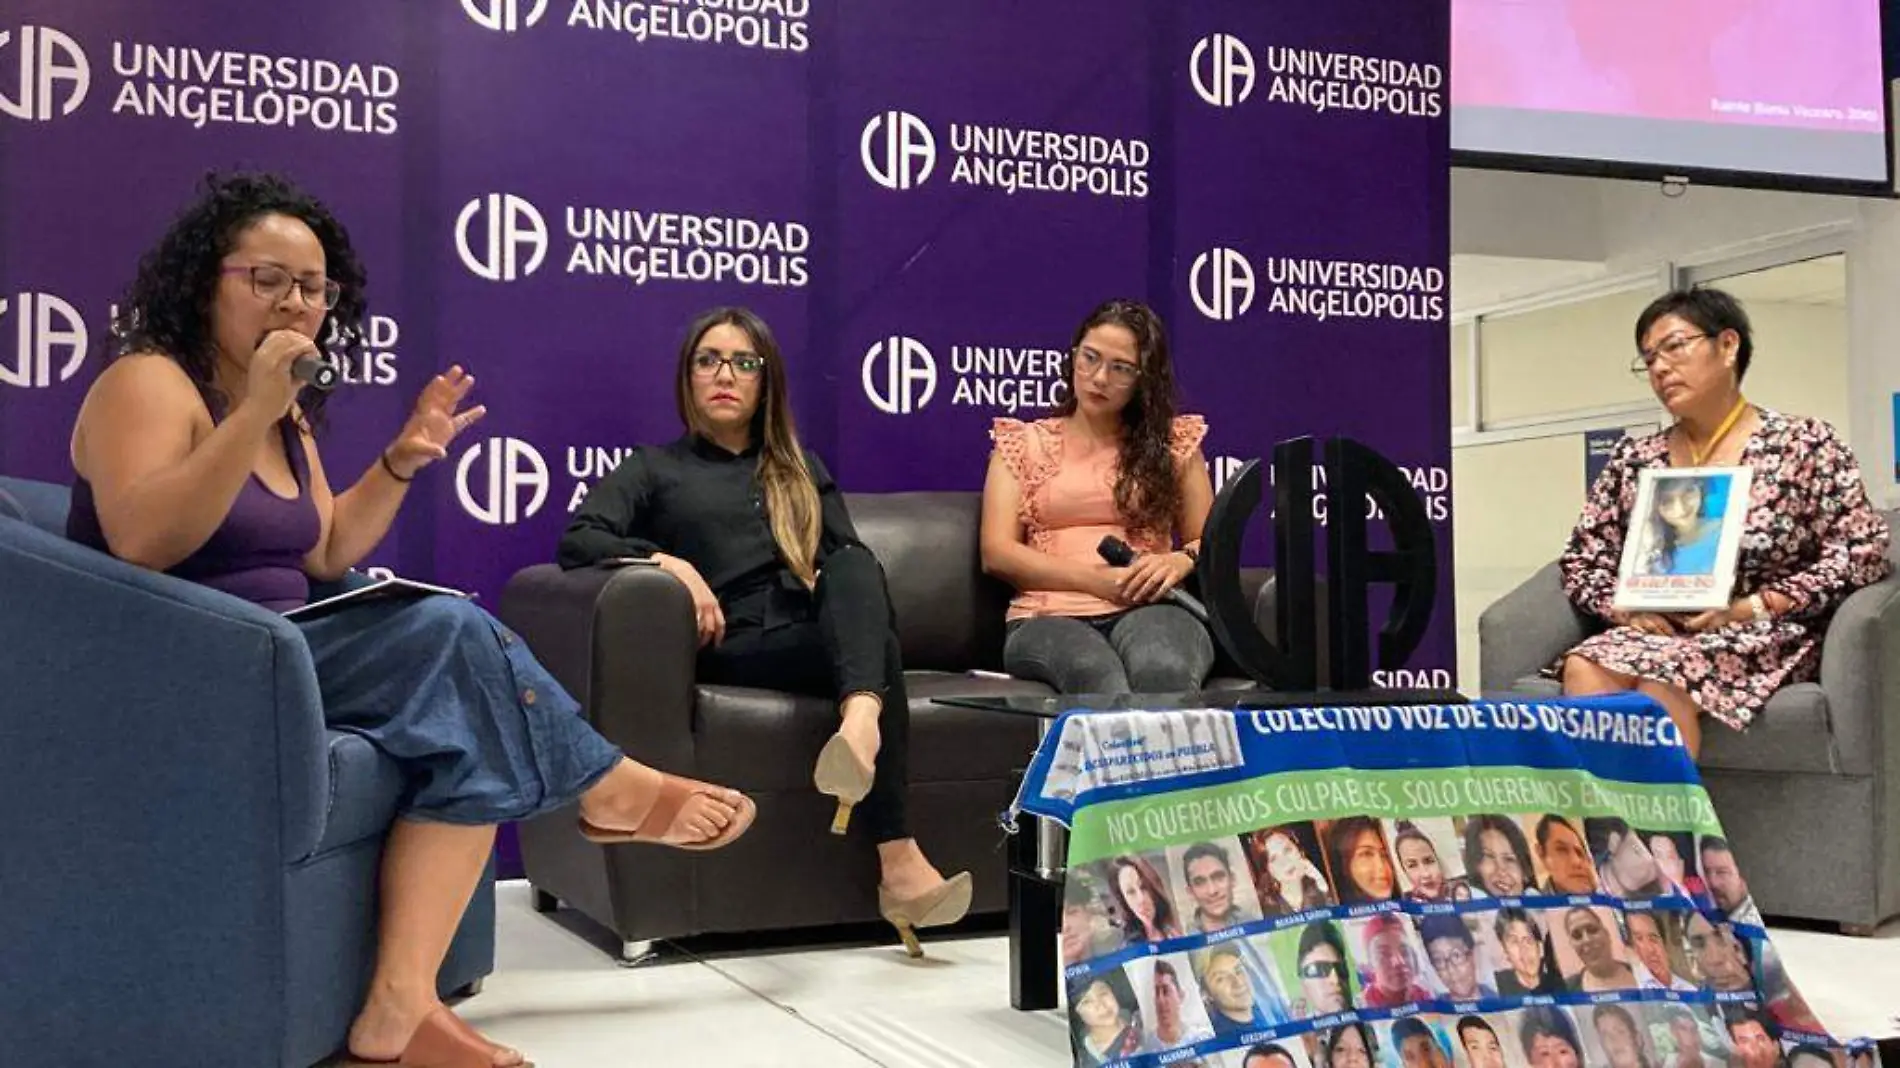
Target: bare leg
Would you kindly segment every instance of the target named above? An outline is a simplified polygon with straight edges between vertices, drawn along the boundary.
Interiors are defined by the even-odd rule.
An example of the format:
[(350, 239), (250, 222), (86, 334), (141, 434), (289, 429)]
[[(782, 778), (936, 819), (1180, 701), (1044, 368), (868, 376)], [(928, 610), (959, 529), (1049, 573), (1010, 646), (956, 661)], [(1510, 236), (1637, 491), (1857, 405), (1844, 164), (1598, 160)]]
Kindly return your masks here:
[[(590, 823), (607, 830), (635, 831), (659, 798), (662, 776), (659, 771), (629, 759), (622, 759), (616, 767), (581, 796), (580, 803), (581, 814)], [(664, 841), (671, 844), (687, 844), (705, 841), (719, 835), (735, 818), (742, 794), (726, 789), (722, 798), (698, 794), (686, 801), (664, 835)]]
[[(352, 1055), (367, 1060), (396, 1060), (424, 1018), (441, 1005), (436, 993), (436, 979), (440, 966), (493, 848), (496, 827), (443, 824), (399, 819), (391, 829), (382, 858), (378, 958), (367, 1001), (351, 1028), (348, 1043)], [(519, 1052), (498, 1047), (492, 1064), (511, 1067), (523, 1062)]]
[(913, 837), (878, 843), (882, 886), (896, 897), (911, 898), (927, 892), (943, 881), (944, 877), (929, 861)]
[(1611, 671), (1584, 657), (1573, 655), (1565, 659), (1562, 670), (1563, 693), (1568, 696), (1586, 696), (1626, 692), (1637, 688), (1638, 679), (1634, 676)]
[(1702, 731), (1700, 723), (1701, 709), (1685, 691), (1675, 686), (1652, 681), (1643, 680), (1637, 690), (1661, 704), (1674, 721), (1681, 734), (1692, 761), (1697, 761), (1702, 740)]

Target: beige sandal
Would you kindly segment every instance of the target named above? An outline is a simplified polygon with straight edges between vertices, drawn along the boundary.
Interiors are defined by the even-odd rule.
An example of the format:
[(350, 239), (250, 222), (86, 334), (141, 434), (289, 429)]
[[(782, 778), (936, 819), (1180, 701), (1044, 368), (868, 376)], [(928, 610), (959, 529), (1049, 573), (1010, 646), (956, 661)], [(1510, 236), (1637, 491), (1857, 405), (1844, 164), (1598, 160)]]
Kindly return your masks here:
[(578, 818), (580, 832), (587, 841), (598, 845), (649, 844), (664, 845), (687, 851), (711, 851), (729, 846), (747, 831), (756, 817), (756, 804), (742, 795), (732, 822), (717, 836), (700, 842), (674, 843), (665, 841), (664, 836), (687, 801), (698, 794), (719, 798), (724, 788), (661, 772), (662, 779), (658, 797), (635, 831), (614, 830), (600, 827), (582, 817)]

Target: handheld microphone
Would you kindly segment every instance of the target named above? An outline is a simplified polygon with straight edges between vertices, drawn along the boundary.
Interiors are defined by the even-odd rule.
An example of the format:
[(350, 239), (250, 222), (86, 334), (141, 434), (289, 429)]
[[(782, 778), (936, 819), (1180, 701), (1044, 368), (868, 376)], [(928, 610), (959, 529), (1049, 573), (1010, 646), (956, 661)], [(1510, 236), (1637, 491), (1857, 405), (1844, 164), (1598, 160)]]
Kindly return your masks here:
[(290, 370), (291, 377), (321, 391), (328, 392), (337, 385), (341, 377), (340, 370), (334, 363), (312, 356), (302, 356), (293, 361)]
[[(1126, 542), (1112, 535), (1106, 535), (1098, 545), (1098, 553), (1109, 565), (1117, 567), (1128, 567), (1134, 562), (1135, 554)], [(1208, 622), (1209, 617), (1205, 606), (1195, 598), (1177, 588), (1167, 592), (1162, 599), (1182, 607), (1204, 624)]]

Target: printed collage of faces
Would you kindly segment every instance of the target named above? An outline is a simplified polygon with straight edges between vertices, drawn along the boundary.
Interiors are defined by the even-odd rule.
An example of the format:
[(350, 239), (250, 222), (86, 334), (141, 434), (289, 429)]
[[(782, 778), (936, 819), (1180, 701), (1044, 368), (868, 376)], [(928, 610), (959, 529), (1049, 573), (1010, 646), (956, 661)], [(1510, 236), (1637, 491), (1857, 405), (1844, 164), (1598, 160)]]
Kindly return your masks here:
[[(1069, 872), (1061, 936), (1076, 1049), (1101, 1064), (1138, 1053), (1157, 1053), (1356, 1009), (1396, 1008), (1437, 998), (1462, 1003), (1497, 997), (1661, 990), (1748, 994), (1760, 999), (1776, 1036), (1784, 1029), (1826, 1033), (1788, 980), (1773, 947), (1758, 932), (1711, 919), (1697, 908), (1654, 906), (1649, 900), (1671, 892), (1735, 908), (1749, 896), (1721, 839), (1634, 832), (1620, 820), (1586, 820), (1581, 828), (1564, 817), (1480, 815), (1386, 822), (1364, 817), (1293, 824), (1098, 862)], [(1348, 919), (1325, 915), (1265, 931), (1259, 922), (1320, 909), (1397, 901), (1443, 903), (1523, 896), (1523, 901), (1417, 916), (1393, 910)], [(1637, 907), (1572, 904), (1549, 897), (1605, 889)], [(1136, 947), (1149, 950), (1109, 969), (1085, 966)], [(1703, 858), (1693, 875), (1677, 864), (1684, 854)]]
[(1171, 1063), (1170, 1068), (1434, 1068), (1740, 1068), (1878, 1068), (1873, 1050), (1850, 1054), (1842, 1050), (1776, 1040), (1761, 1014), (1734, 1008), (1651, 1002), (1562, 1008), (1548, 1006), (1481, 1015), (1426, 1014), (1375, 1023), (1356, 1023)]

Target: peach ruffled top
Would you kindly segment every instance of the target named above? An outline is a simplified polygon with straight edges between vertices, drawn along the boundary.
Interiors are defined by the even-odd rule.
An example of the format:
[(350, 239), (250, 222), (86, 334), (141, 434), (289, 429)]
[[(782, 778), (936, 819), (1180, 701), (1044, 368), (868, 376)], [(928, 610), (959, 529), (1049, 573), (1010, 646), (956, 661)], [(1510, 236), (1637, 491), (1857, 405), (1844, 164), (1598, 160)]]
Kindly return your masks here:
[[(1105, 449), (1083, 462), (1064, 456), (1064, 420), (1052, 417), (1031, 422), (999, 417), (993, 421), (992, 438), (999, 453), (1020, 487), (1020, 517), (1029, 547), (1057, 557), (1092, 563), (1101, 562), (1096, 548), (1106, 534), (1121, 538), (1138, 552), (1166, 552), (1172, 548), (1171, 535), (1131, 532), (1114, 504), (1114, 487), (1118, 472), (1119, 453)], [(1120, 612), (1126, 607), (1078, 591), (1020, 591), (1012, 602), (1006, 618), (1012, 620), (1042, 616), (1092, 617)], [(1171, 428), (1171, 451), (1178, 464), (1196, 453), (1208, 430), (1204, 418), (1196, 415), (1176, 416)]]

